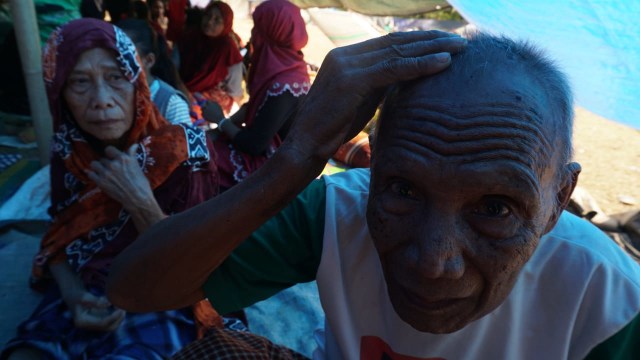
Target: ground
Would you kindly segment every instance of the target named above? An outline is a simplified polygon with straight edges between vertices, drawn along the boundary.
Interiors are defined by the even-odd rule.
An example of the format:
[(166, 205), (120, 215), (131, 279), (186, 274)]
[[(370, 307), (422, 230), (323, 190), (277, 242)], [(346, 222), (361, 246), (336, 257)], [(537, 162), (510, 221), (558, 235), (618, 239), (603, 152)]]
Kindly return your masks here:
[[(583, 170), (579, 179), (578, 185), (586, 189), (592, 196), (607, 215), (640, 209), (640, 131), (602, 117), (579, 107), (576, 110), (574, 141), (575, 158), (582, 166)], [(630, 202), (635, 202), (635, 204), (625, 204), (620, 200), (626, 198)]]

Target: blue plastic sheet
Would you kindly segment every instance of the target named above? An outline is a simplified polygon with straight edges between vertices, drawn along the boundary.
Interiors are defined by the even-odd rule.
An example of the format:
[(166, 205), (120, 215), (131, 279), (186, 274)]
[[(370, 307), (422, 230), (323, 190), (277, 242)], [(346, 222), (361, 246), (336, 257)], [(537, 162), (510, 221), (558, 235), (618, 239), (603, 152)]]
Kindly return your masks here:
[(482, 1), (470, 0), (449, 0), (450, 4), (456, 8), (464, 18), (481, 30), (532, 41), (547, 51), (567, 73), (572, 84), (577, 104), (606, 118), (640, 129), (640, 52), (640, 1), (634, 0), (611, 1), (607, 0), (547, 0), (525, 1), (497, 0)]

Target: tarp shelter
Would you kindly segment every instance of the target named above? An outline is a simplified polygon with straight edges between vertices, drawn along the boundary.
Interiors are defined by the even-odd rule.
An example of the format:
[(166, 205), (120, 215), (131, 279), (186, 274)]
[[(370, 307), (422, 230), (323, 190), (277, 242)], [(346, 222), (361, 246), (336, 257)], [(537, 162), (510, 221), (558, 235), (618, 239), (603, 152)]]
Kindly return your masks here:
[(526, 39), (543, 47), (568, 75), (578, 104), (609, 119), (640, 129), (640, 75), (640, 33), (637, 22), (640, 11), (640, 1), (564, 0), (513, 1), (507, 0), (478, 1), (474, 0), (425, 1), (420, 0), (290, 0), (302, 8), (323, 7), (337, 7), (368, 15), (387, 16), (406, 16), (428, 12), (451, 4), (466, 20), (480, 30), (507, 35), (514, 38)]

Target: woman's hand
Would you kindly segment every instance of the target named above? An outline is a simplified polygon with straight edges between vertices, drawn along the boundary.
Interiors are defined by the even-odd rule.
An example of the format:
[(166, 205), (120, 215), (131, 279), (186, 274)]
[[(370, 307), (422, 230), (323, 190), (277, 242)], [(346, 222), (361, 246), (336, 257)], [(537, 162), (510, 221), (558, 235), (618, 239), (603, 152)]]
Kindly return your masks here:
[(151, 187), (136, 159), (136, 152), (139, 145), (134, 143), (125, 153), (112, 146), (107, 146), (105, 150), (105, 157), (97, 161), (93, 161), (90, 165), (91, 169), (87, 173), (89, 178), (96, 183), (97, 186), (110, 197), (122, 204), (125, 209), (130, 212), (136, 208), (139, 204), (148, 202), (152, 199), (155, 201)]
[(155, 198), (148, 180), (145, 176), (136, 159), (136, 152), (138, 145), (134, 144), (125, 153), (112, 146), (107, 146), (105, 150), (106, 157), (91, 163), (91, 170), (87, 171), (88, 177), (104, 192), (110, 197), (118, 202), (130, 213), (138, 231), (143, 232), (147, 227), (164, 218), (165, 216)]
[(87, 291), (79, 276), (75, 273), (67, 262), (64, 261), (50, 265), (50, 270), (60, 290), (61, 297), (71, 312), (76, 327), (90, 330), (109, 331), (115, 330), (123, 320), (125, 315), (125, 311), (118, 309), (114, 309), (106, 298), (102, 296), (97, 296)]
[(96, 296), (85, 290), (76, 292), (71, 298), (66, 298), (65, 301), (72, 314), (75, 327), (83, 329), (101, 331), (114, 331), (124, 319), (126, 312), (121, 309), (117, 309), (113, 308), (105, 296)]

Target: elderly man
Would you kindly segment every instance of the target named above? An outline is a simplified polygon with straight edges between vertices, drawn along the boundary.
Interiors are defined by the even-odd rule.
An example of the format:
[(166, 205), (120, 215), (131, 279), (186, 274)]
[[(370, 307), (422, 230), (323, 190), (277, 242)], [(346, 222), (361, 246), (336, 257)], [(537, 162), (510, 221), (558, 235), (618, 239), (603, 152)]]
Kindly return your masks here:
[[(207, 297), (221, 313), (242, 308), (294, 284), (316, 279), (326, 317), (325, 331), (315, 356), (330, 359), (461, 359), (554, 359), (621, 356), (631, 358), (639, 355), (640, 341), (625, 341), (638, 336), (640, 301), (640, 269), (615, 244), (588, 223), (562, 212), (576, 183), (580, 167), (571, 161), (572, 101), (565, 77), (532, 46), (507, 39), (479, 34), (468, 41), (440, 32), (396, 34), (332, 51), (325, 61), (313, 87), (298, 115), (292, 135), (267, 165), (240, 185), (191, 211), (173, 216), (153, 227), (116, 260), (108, 288), (112, 302), (132, 311), (153, 311), (186, 306)], [(374, 141), (371, 170), (353, 170), (312, 181), (341, 142), (361, 129), (385, 93), (385, 101)]]

